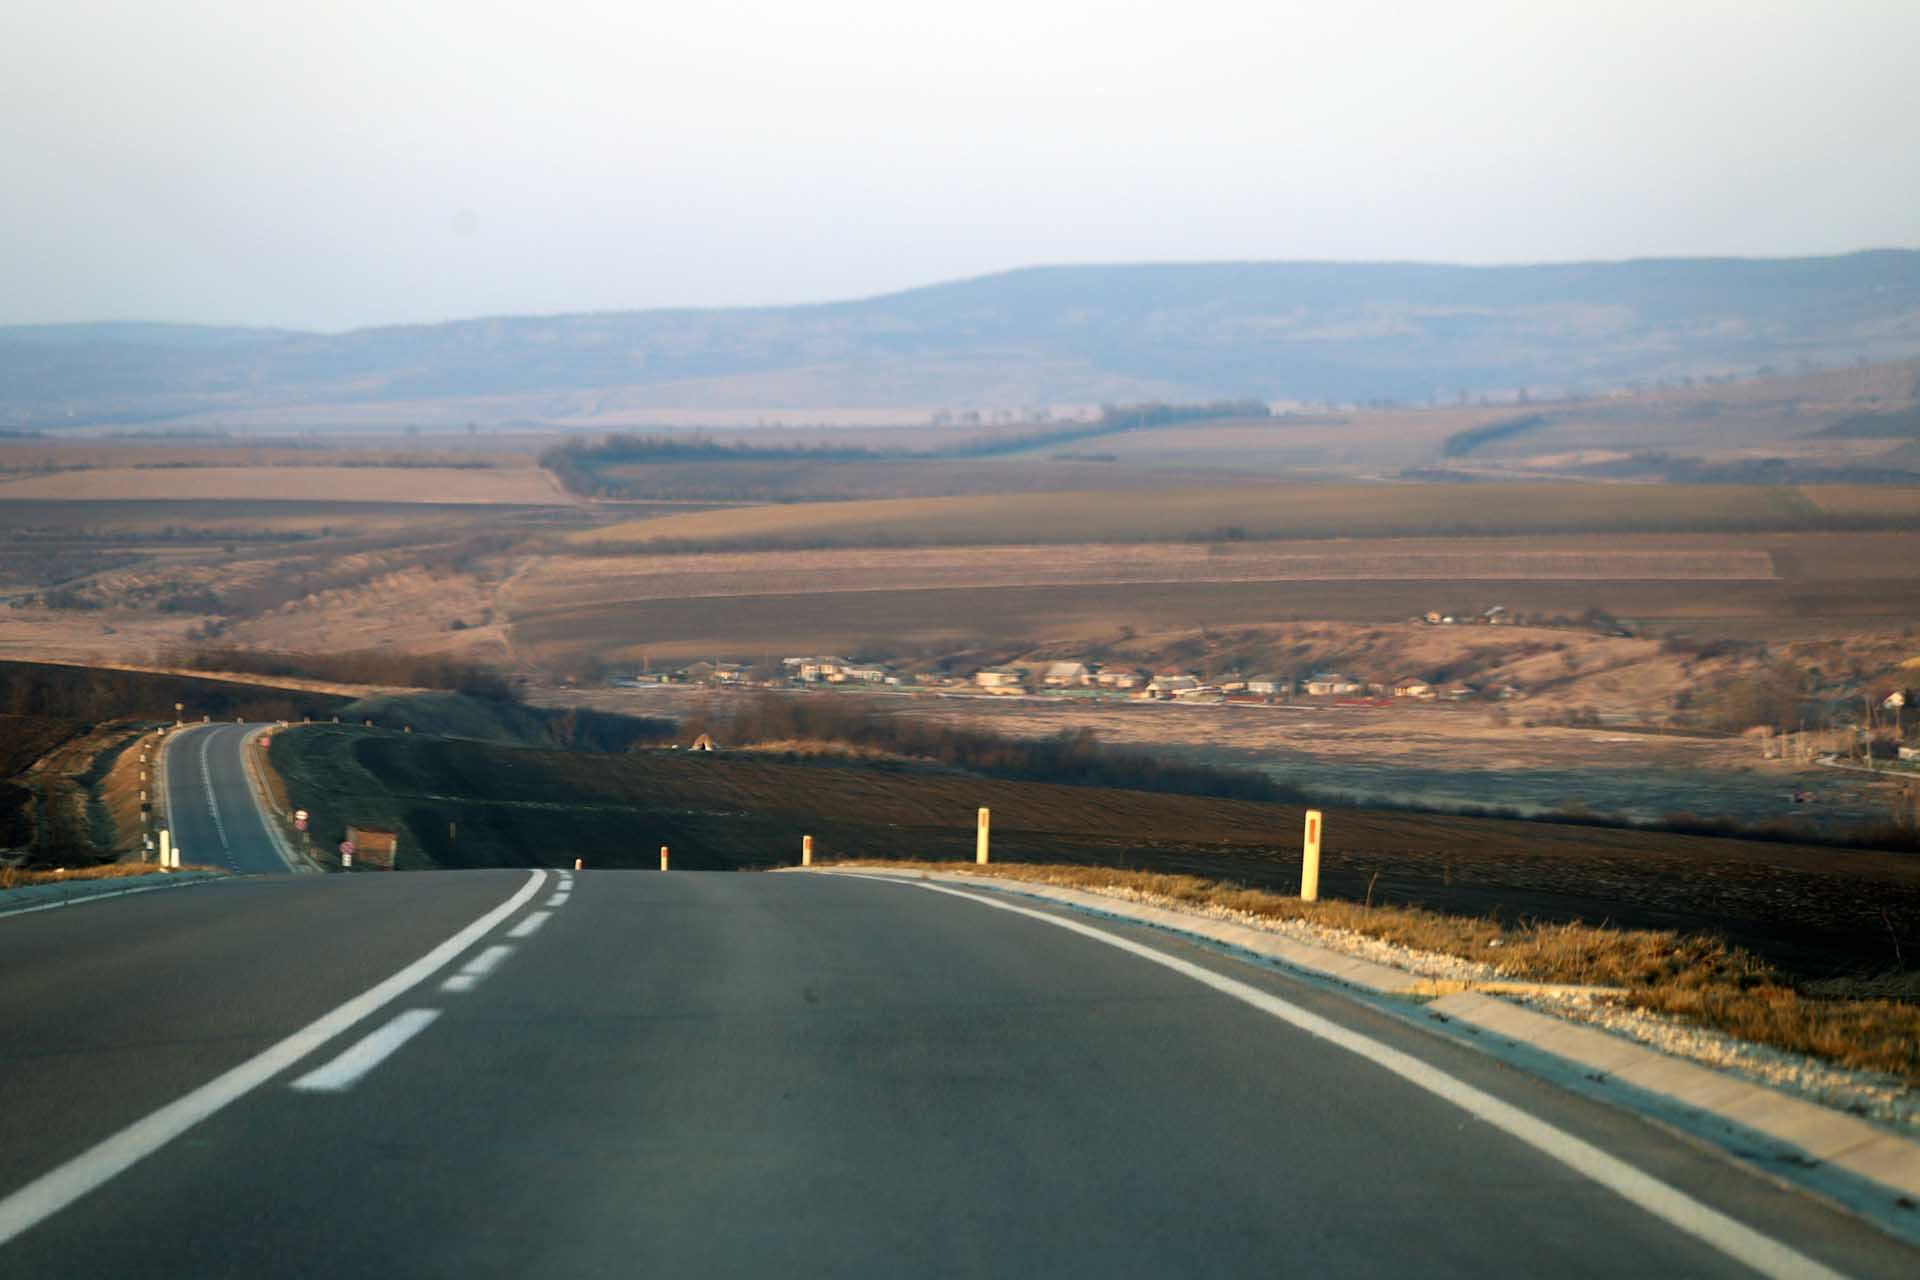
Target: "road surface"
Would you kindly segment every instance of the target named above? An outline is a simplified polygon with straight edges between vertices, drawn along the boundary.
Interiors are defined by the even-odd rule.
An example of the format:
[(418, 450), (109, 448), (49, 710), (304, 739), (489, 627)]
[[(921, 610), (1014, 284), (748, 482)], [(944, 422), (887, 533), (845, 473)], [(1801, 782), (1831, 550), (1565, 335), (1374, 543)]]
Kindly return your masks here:
[(1, 921), (0, 1276), (1260, 1275), (1677, 1276), (1920, 1274), (1916, 1251), (1624, 1112), (1587, 1101), (1345, 998), (1147, 931), (1045, 911), (1024, 915), (957, 893), (835, 875), (585, 871), (254, 877)]
[(264, 726), (253, 724), (214, 724), (188, 727), (168, 734), (166, 752), (167, 819), (175, 847), (182, 851), (182, 865), (202, 865), (243, 874), (284, 873), (290, 869), (268, 833), (243, 769), (242, 754), (247, 734)]

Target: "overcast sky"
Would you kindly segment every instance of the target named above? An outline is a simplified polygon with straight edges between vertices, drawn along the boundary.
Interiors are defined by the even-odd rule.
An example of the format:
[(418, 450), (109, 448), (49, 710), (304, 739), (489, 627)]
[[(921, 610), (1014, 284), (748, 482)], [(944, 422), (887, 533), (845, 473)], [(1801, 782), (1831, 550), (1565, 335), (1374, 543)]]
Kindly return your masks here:
[(0, 14), (0, 324), (126, 318), (333, 328), (490, 314), (824, 300), (1044, 262), (1307, 258), (1508, 262), (1694, 254), (1789, 255), (1920, 244), (1920, 2), (1907, 0), (1449, 0), (1445, 3), (973, 0), (964, 3), (569, 0), (5, 0)]

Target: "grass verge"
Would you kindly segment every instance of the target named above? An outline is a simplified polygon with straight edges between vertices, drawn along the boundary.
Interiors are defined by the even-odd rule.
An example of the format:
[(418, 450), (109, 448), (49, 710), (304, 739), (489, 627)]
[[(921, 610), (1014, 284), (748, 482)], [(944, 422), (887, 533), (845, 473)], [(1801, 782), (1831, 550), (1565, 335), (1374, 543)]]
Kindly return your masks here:
[(1070, 865), (996, 864), (984, 870), (950, 862), (863, 859), (826, 864), (971, 874), (1100, 892), (1121, 890), (1188, 907), (1234, 912), (1275, 921), (1299, 920), (1404, 946), (1492, 965), (1507, 980), (1624, 987), (1623, 1003), (1763, 1045), (1816, 1057), (1855, 1070), (1884, 1073), (1920, 1087), (1920, 1004), (1896, 999), (1816, 995), (1800, 990), (1764, 960), (1709, 934), (1528, 922), (1508, 926), (1492, 919), (1456, 916), (1405, 906), (1370, 906), (1330, 898), (1313, 903), (1228, 881), (1183, 875)]
[[(0, 868), (0, 890), (19, 888), (42, 884), (138, 877), (163, 873), (164, 869), (152, 864), (132, 863), (114, 863), (87, 867), (43, 869), (13, 868)], [(180, 871), (201, 871), (216, 872), (218, 868), (196, 865), (189, 865), (176, 869)]]

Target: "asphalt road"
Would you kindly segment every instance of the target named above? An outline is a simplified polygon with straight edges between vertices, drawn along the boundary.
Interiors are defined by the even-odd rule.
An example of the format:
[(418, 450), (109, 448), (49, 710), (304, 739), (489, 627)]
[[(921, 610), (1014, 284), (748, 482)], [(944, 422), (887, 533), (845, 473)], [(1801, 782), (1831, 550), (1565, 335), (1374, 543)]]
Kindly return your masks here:
[(174, 845), (181, 850), (183, 865), (203, 865), (243, 874), (284, 873), (290, 869), (269, 835), (242, 768), (245, 737), (260, 724), (215, 724), (188, 727), (168, 734), (166, 752), (167, 817)]
[[(818, 875), (701, 872), (482, 873), (255, 877), (1, 921), (0, 1276), (1250, 1275), (1727, 1276), (1755, 1274), (1697, 1229), (1717, 1214), (1765, 1235), (1772, 1274), (1920, 1275), (1916, 1251), (1626, 1113), (1590, 1102), (1341, 997), (1142, 930), (1078, 922), (1098, 937), (919, 886)], [(1599, 1151), (1660, 1191), (1631, 1201), (1585, 1172), (1564, 1145)], [(1567, 1141), (1559, 1146), (1468, 1108), (1447, 1089), (1488, 1096)], [(1232, 993), (1238, 989), (1336, 1029), (1318, 1034)]]

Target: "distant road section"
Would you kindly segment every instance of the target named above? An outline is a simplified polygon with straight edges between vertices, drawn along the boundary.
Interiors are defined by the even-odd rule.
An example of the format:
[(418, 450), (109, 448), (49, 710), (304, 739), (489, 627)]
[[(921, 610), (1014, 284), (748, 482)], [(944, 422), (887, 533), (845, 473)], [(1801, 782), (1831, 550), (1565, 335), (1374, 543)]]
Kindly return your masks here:
[(281, 856), (254, 799), (245, 774), (242, 755), (246, 738), (259, 724), (218, 724), (188, 727), (169, 736), (166, 749), (166, 817), (175, 847), (181, 850), (181, 863), (211, 866), (242, 874), (276, 874), (294, 870)]

